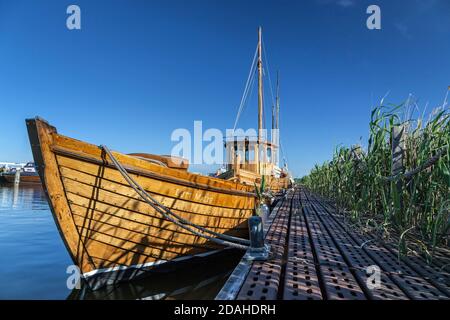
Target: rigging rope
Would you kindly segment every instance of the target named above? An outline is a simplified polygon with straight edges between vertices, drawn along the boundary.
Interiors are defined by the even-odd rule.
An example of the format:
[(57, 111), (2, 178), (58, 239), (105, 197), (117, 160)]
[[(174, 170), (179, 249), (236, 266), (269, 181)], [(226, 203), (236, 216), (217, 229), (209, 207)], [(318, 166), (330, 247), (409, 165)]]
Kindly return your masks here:
[(240, 117), (242, 111), (244, 107), (248, 97), (248, 92), (249, 88), (253, 85), (254, 73), (255, 68), (256, 64), (256, 56), (257, 58), (258, 47), (256, 47), (256, 48), (253, 60), (250, 69), (246, 84), (244, 90), (242, 98), (241, 96), (241, 101), (238, 110), (233, 129), (233, 131), (235, 130)]
[(279, 138), (280, 148), (280, 150), (283, 155), (283, 159), (287, 167), (289, 167), (289, 162), (287, 152), (285, 152), (283, 147), (282, 144), (281, 138)]
[[(276, 105), (273, 90), (273, 85), (271, 80), (270, 71), (269, 59), (265, 48), (264, 38), (262, 36), (262, 45), (266, 63), (267, 65), (267, 72), (269, 83), (270, 90), (272, 102), (272, 105), (276, 107)], [(278, 132), (278, 137), (280, 148), (280, 152), (284, 155), (283, 159), (287, 166), (289, 162), (287, 154), (282, 147), (282, 143), (281, 138), (279, 133)], [(282, 168), (281, 164), (280, 165)]]
[[(128, 173), (126, 170), (112, 154), (110, 150), (105, 146), (101, 144), (100, 148), (108, 155), (112, 162), (123, 177), (141, 198), (148, 204), (165, 218), (181, 228), (188, 231), (193, 234), (206, 239), (220, 245), (231, 247), (243, 250), (247, 250), (250, 244), (249, 240), (222, 234), (212, 231), (188, 221), (180, 217), (174, 213), (168, 208), (149, 195)], [(214, 238), (192, 229), (187, 226), (191, 226), (202, 231), (202, 232), (211, 234), (216, 236), (218, 238)], [(237, 242), (242, 244), (235, 243)]]
[(267, 70), (269, 82), (269, 84), (271, 95), (272, 101), (272, 105), (275, 105), (275, 101), (273, 92), (273, 88), (271, 79), (270, 74), (270, 69), (268, 56), (265, 49), (264, 39), (262, 35), (262, 45), (266, 62), (267, 64)]

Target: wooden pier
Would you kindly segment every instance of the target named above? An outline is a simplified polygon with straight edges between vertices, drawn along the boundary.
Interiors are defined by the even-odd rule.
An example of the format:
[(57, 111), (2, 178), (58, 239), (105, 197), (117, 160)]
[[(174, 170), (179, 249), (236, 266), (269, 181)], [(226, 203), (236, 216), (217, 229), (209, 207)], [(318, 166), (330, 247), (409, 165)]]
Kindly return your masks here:
[(363, 234), (350, 227), (342, 215), (338, 214), (334, 207), (303, 189), (294, 189), (278, 202), (265, 223), (265, 241), (271, 246), (272, 258), (266, 261), (250, 261), (244, 256), (216, 298), (218, 300), (395, 300), (423, 300), (450, 299), (450, 256), (446, 253), (438, 253), (429, 266), (422, 257), (417, 256), (399, 259), (399, 254), (396, 246), (385, 242), (372, 235)]

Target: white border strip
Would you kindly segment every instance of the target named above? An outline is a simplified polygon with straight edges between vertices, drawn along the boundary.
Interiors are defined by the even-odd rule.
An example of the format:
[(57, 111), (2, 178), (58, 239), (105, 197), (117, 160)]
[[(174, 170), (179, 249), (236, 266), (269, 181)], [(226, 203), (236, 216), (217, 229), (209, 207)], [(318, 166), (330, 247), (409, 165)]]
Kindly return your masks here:
[(203, 253), (192, 255), (187, 255), (179, 257), (169, 260), (159, 260), (145, 263), (141, 264), (137, 264), (128, 266), (121, 265), (113, 267), (100, 269), (96, 269), (82, 274), (83, 278), (88, 278), (98, 274), (125, 270), (130, 269), (140, 269), (163, 264), (169, 262), (177, 262), (189, 259), (196, 257), (205, 257), (210, 255), (227, 249), (224, 249), (219, 249), (210, 251)]

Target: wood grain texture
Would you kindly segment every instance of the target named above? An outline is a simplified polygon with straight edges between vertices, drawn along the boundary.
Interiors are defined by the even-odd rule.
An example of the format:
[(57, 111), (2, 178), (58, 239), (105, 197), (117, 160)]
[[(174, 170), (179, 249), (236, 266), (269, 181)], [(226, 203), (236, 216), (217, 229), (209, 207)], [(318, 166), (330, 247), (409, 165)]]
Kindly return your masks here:
[[(122, 177), (99, 147), (58, 134), (54, 127), (39, 119), (27, 120), (34, 156), (47, 193), (56, 223), (72, 257), (83, 273), (99, 269), (127, 266), (164, 260), (169, 261), (179, 257), (221, 249), (221, 247), (172, 223), (141, 199)], [(156, 200), (184, 219), (217, 232), (242, 237), (248, 237), (247, 220), (254, 212), (255, 200), (254, 187), (187, 172), (183, 166), (179, 167), (162, 157), (148, 156), (152, 159), (165, 160), (172, 168), (156, 164), (140, 157), (113, 152), (114, 155), (136, 181)]]

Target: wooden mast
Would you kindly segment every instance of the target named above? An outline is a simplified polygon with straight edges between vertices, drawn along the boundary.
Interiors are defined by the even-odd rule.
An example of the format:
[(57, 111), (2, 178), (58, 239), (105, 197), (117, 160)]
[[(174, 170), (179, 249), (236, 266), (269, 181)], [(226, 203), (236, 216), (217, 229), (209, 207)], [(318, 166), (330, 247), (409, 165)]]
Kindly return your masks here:
[(277, 70), (277, 81), (276, 98), (276, 113), (275, 117), (276, 121), (275, 129), (279, 129), (279, 73)]
[(263, 28), (259, 27), (258, 34), (258, 61), (257, 65), (258, 69), (258, 129), (257, 146), (255, 154), (255, 160), (257, 164), (257, 171), (261, 174), (259, 157), (260, 155), (260, 147), (262, 140), (263, 118), (263, 93), (262, 70), (262, 29)]
[(262, 31), (261, 27), (259, 27), (258, 42), (258, 65), (257, 63), (258, 69), (258, 142), (261, 142), (263, 125), (263, 96), (262, 67)]

